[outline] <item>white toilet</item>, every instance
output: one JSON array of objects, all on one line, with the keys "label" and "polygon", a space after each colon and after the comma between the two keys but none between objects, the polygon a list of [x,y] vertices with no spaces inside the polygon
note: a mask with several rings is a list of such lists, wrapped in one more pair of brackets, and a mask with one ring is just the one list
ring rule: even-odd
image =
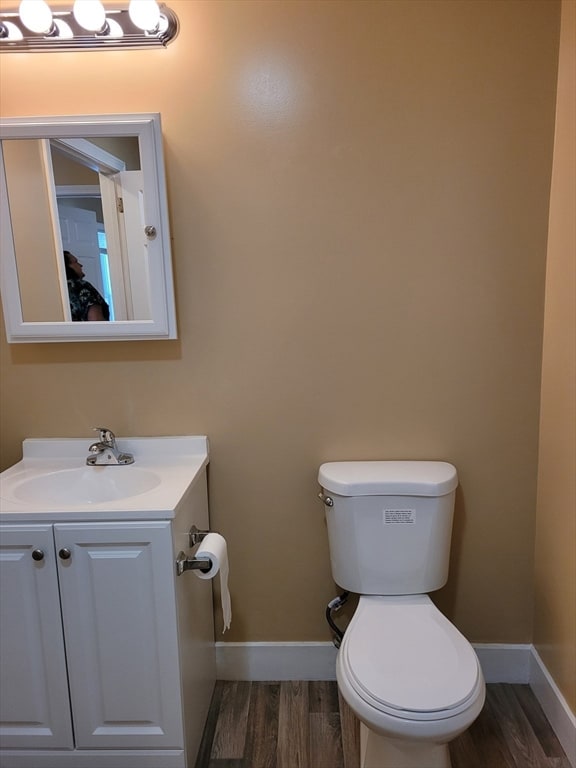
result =
[{"label": "white toilet", "polygon": [[361,768],[450,768],[448,742],[467,729],[481,712],[485,697],[485,683],[476,654],[467,640],[434,605],[427,593],[443,586],[447,580],[455,493],[458,482],[455,467],[445,462],[411,461],[328,462],[320,467],[319,477],[326,514],[332,572],[335,582],[342,588],[360,595],[358,606],[342,640],[337,659],[337,678],[340,692],[361,722]]}]

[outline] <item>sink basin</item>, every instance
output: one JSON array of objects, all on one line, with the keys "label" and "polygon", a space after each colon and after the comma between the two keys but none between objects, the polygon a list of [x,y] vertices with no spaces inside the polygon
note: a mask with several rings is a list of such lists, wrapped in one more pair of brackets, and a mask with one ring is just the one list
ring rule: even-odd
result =
[{"label": "sink basin", "polygon": [[20,501],[30,504],[47,504],[54,506],[76,504],[97,504],[125,499],[148,492],[160,484],[161,478],[155,472],[133,466],[98,466],[59,470],[26,479],[14,487],[13,496]]},{"label": "sink basin", "polygon": [[24,440],[22,460],[0,474],[0,522],[56,522],[92,520],[97,519],[102,521],[172,519],[188,498],[197,479],[203,474],[208,463],[208,442],[206,436],[168,436],[164,437],[127,437],[118,439],[119,450],[134,455],[134,463],[129,465],[87,466],[86,461],[90,441],[83,438],[37,438]]}]

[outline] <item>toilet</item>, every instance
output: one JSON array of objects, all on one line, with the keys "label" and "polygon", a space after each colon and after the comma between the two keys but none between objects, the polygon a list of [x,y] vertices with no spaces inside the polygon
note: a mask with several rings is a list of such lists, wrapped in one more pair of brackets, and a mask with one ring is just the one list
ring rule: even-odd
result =
[{"label": "toilet", "polygon": [[340,693],[360,721],[361,768],[451,768],[448,743],[470,726],[482,709],[485,697],[485,683],[477,657],[470,643],[436,607],[427,594],[442,587],[447,581],[455,494],[458,481],[456,469],[450,463],[429,461],[327,462],[320,467],[318,478],[325,507],[332,573],[335,582],[345,590],[359,594],[358,606],[344,634],[337,657],[337,679]]}]

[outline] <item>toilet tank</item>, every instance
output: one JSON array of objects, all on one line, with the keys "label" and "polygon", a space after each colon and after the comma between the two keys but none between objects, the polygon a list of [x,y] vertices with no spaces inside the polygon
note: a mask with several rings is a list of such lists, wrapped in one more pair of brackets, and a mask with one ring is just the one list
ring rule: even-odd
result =
[{"label": "toilet tank", "polygon": [[426,593],[440,588],[447,582],[455,492],[458,482],[456,468],[449,463],[429,461],[368,461],[364,462],[330,462],[320,466],[318,479],[323,490],[333,579],[341,588],[361,594],[397,595]]}]

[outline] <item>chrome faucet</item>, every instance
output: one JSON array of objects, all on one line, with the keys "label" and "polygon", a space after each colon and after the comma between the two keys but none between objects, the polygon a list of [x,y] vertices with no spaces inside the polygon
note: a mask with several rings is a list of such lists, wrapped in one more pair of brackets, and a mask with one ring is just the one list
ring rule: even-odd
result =
[{"label": "chrome faucet", "polygon": [[134,457],[132,454],[120,452],[116,444],[116,438],[113,432],[109,429],[105,427],[95,427],[94,431],[99,432],[100,439],[89,446],[89,455],[86,460],[86,464],[93,466],[116,465],[125,465],[134,463]]}]

